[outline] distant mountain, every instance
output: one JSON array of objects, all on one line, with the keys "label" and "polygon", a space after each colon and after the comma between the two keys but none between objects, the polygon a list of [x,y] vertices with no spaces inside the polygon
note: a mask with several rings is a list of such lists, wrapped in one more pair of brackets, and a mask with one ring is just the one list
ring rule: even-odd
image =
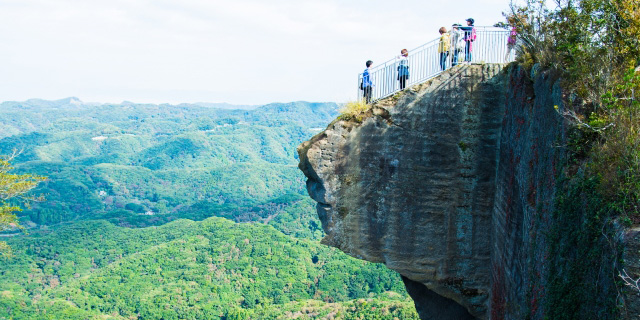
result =
[{"label": "distant mountain", "polygon": [[[45,194],[47,200],[23,212],[24,218],[40,224],[49,224],[76,219],[104,218],[120,225],[140,227],[165,223],[179,218],[202,219],[215,215],[239,221],[257,221],[287,225],[285,232],[316,237],[321,236],[315,215],[302,209],[311,207],[311,202],[305,198],[304,177],[298,172],[295,148],[336,116],[338,106],[334,103],[315,103],[301,102],[268,104],[251,110],[232,110],[193,105],[116,104],[86,105],[74,97],[55,101],[31,100],[22,103],[6,102],[0,106],[0,154],[9,154],[15,149],[23,151],[16,159],[16,167],[20,170],[50,177],[35,191]],[[298,221],[296,227],[291,224],[292,220]],[[302,211],[292,215],[293,209]]]},{"label": "distant mountain", "polygon": [[[211,103],[201,102],[197,102],[190,105],[193,105],[212,108],[227,109],[234,109],[251,110],[260,107],[260,105],[236,105],[225,103]],[[183,104],[179,105],[182,106]]]},{"label": "distant mountain", "polygon": [[52,101],[37,99],[32,99],[22,102],[9,101],[0,103],[0,134],[0,138],[36,131],[68,118],[74,118],[97,122],[108,123],[120,120],[124,121],[134,119],[141,120],[149,118],[158,118],[181,122],[197,121],[201,117],[220,120],[252,121],[252,123],[273,120],[290,120],[299,122],[310,120],[316,125],[326,125],[327,115],[336,116],[338,106],[334,103],[311,103],[307,102],[275,103],[262,106],[235,106],[227,104],[210,104],[206,103],[173,105],[169,104],[138,104],[130,102],[124,102],[120,104],[107,104],[85,103],[73,97]]},{"label": "distant mountain", "polygon": [[[56,100],[32,99],[24,101],[6,101],[0,103],[0,108],[18,107],[22,108],[39,107],[56,107],[83,106],[114,105],[109,103],[85,102],[76,97],[70,97],[62,99]],[[260,105],[236,105],[224,103],[195,102],[197,103],[185,103],[174,105],[178,107],[190,107],[195,106],[222,109],[230,109],[251,110],[260,107]],[[114,104],[117,105],[144,105],[129,101],[124,101],[119,104]],[[162,105],[171,106],[171,104],[160,104]],[[149,106],[154,104],[145,104]]]}]

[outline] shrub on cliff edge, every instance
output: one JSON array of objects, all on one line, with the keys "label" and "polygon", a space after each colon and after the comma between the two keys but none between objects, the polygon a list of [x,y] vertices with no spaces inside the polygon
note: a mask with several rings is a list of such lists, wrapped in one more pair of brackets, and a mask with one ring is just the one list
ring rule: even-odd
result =
[{"label": "shrub on cliff edge", "polygon": [[340,119],[345,120],[354,120],[358,122],[361,122],[363,118],[363,114],[372,107],[363,100],[358,101],[352,101],[348,102],[339,110],[340,114]]}]

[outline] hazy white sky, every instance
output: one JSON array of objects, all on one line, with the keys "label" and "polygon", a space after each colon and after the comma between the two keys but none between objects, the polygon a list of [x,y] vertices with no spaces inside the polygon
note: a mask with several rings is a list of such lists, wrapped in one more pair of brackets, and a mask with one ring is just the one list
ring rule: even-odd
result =
[{"label": "hazy white sky", "polygon": [[364,69],[364,63],[368,58],[379,64],[397,55],[402,48],[412,49],[438,36],[437,29],[473,17],[478,25],[490,25],[503,20],[501,12],[508,9],[508,0],[408,1],[346,0],[307,1],[303,0],[101,0],[0,0],[0,101],[35,98],[54,99],[75,96],[84,101],[117,103],[126,100],[142,103],[225,102],[236,104],[260,104],[303,100],[342,102],[355,99],[358,73]]}]

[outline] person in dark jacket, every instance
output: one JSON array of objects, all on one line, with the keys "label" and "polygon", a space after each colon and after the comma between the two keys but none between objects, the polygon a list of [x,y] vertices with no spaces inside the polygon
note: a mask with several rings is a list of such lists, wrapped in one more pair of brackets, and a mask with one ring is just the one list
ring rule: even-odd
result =
[{"label": "person in dark jacket", "polygon": [[369,71],[373,63],[373,61],[369,60],[367,61],[366,62],[366,68],[363,73],[363,77],[362,81],[361,88],[364,92],[364,99],[366,103],[370,103],[371,101],[372,95],[372,91],[373,83],[372,83]]},{"label": "person in dark jacket", "polygon": [[460,29],[464,31],[464,39],[466,44],[465,47],[465,62],[471,62],[472,58],[473,43],[476,38],[476,30],[474,26],[474,22],[475,22],[473,18],[466,19],[467,25],[466,27],[460,27]]}]

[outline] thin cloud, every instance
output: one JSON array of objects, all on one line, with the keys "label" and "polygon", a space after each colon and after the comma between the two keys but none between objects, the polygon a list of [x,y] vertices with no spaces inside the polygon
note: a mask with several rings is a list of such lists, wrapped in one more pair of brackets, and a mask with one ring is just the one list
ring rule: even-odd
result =
[{"label": "thin cloud", "polygon": [[364,61],[371,59],[378,62],[394,57],[403,48],[412,48],[437,37],[437,29],[473,15],[481,25],[492,24],[499,20],[508,3],[463,1],[457,3],[456,8],[467,8],[467,12],[452,9],[449,3],[428,3],[421,1],[406,1],[399,4],[379,1],[314,1],[288,0],[260,1],[244,0],[230,1],[214,0],[158,1],[130,0],[94,1],[62,0],[52,1],[30,0],[0,0],[0,40],[6,50],[0,51],[0,100],[23,100],[35,97],[53,99],[75,95],[86,101],[190,102],[201,101],[253,104],[293,100],[342,101],[355,98],[356,74],[364,69]]}]

